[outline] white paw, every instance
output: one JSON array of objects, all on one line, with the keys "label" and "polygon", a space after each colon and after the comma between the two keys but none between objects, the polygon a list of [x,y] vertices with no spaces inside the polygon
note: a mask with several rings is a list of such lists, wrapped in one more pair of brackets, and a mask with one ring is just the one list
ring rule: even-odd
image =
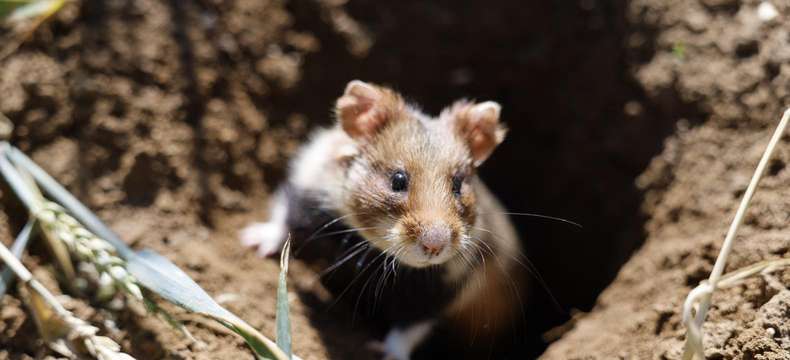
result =
[{"label": "white paw", "polygon": [[427,336],[430,332],[433,326],[433,321],[428,321],[412,325],[404,329],[393,328],[388,333],[383,342],[376,341],[368,343],[369,348],[382,354],[382,360],[409,360],[412,352]]},{"label": "white paw", "polygon": [[239,234],[239,239],[244,246],[253,247],[257,247],[257,253],[263,257],[273,255],[278,251],[285,240],[287,231],[284,225],[280,223],[266,222],[268,223],[254,223],[241,230]]}]

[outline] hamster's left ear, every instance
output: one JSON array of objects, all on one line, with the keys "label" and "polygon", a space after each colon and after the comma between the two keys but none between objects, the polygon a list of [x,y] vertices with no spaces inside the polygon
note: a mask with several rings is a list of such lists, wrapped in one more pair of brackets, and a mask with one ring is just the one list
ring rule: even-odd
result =
[{"label": "hamster's left ear", "polygon": [[498,145],[504,140],[507,130],[505,126],[499,122],[501,107],[498,103],[491,101],[479,103],[473,103],[466,101],[459,101],[443,111],[440,117],[443,121],[447,121],[467,144],[475,166],[480,166],[491,154]]},{"label": "hamster's left ear", "polygon": [[400,96],[390,89],[357,80],[353,80],[347,85],[343,95],[337,100],[335,111],[343,129],[352,139],[369,141],[378,133],[390,123],[397,120],[405,105]]}]

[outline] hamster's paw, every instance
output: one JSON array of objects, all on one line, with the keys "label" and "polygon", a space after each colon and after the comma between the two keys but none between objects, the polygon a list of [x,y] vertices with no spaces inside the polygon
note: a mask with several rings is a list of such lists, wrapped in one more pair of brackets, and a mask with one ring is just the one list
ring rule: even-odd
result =
[{"label": "hamster's paw", "polygon": [[381,360],[409,360],[410,358],[408,354],[404,354],[405,349],[396,347],[397,348],[392,348],[391,344],[385,340],[384,342],[380,341],[370,341],[366,344],[369,349],[374,352],[381,354]]},{"label": "hamster's paw", "polygon": [[257,247],[257,252],[260,256],[264,257],[272,255],[278,251],[285,240],[287,231],[284,224],[268,222],[266,223],[254,223],[247,226],[239,232],[239,239],[244,246],[253,247]]}]

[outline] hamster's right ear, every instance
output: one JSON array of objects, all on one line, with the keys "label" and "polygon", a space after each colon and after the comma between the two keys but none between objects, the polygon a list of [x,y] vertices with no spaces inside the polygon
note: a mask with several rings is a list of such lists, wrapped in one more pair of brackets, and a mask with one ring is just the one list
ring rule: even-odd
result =
[{"label": "hamster's right ear", "polygon": [[346,87],[343,95],[336,102],[336,115],[344,131],[352,138],[360,140],[372,138],[387,122],[392,120],[403,107],[403,102],[398,95],[388,89],[353,79]]},{"label": "hamster's right ear", "polygon": [[443,111],[440,118],[455,129],[460,138],[464,140],[469,148],[474,165],[479,166],[489,157],[494,150],[504,139],[507,129],[499,120],[501,107],[498,103],[491,101],[477,103],[461,100]]}]

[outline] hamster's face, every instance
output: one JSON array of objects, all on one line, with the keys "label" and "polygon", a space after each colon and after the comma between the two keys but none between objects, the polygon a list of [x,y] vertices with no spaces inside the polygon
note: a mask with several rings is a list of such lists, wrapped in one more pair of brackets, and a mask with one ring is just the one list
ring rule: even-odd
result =
[{"label": "hamster's face", "polygon": [[346,94],[339,99],[337,113],[343,129],[357,142],[357,155],[349,162],[344,192],[349,223],[355,228],[374,246],[410,266],[421,267],[442,264],[464,252],[477,251],[470,234],[476,221],[475,193],[473,187],[476,169],[502,139],[505,131],[498,124],[499,107],[494,103],[473,104],[461,101],[443,112],[439,118],[430,118],[405,104],[397,94],[388,89],[353,81],[346,89]]},{"label": "hamster's face", "polygon": [[420,267],[444,263],[455,256],[461,247],[469,241],[469,232],[475,221],[475,195],[471,185],[474,169],[464,145],[445,127],[437,120],[423,120],[415,118],[399,122],[383,130],[378,141],[363,145],[358,158],[350,165],[347,191],[353,222],[373,245],[395,256],[401,261],[411,266]]}]

